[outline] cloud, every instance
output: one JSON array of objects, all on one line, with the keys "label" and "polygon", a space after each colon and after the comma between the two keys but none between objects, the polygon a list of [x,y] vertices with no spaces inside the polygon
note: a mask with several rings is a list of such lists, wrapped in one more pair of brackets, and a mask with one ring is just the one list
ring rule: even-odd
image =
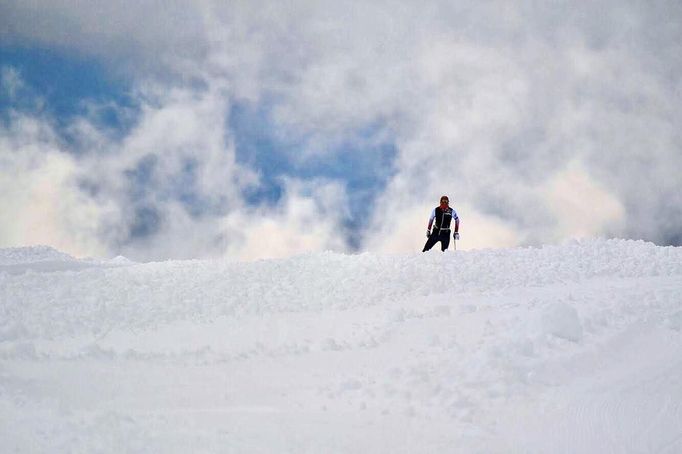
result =
[{"label": "cloud", "polygon": [[50,128],[40,121],[29,117],[15,116],[12,120],[13,129],[9,130],[0,127],[0,197],[2,208],[0,212],[0,237],[3,246],[10,246],[30,244],[49,244],[62,250],[80,255],[105,254],[107,249],[97,238],[97,220],[109,207],[97,204],[77,189],[78,164],[72,157],[60,151],[58,140]]},{"label": "cloud", "polygon": [[6,93],[9,99],[13,100],[16,99],[18,92],[24,88],[23,80],[22,80],[19,72],[15,68],[9,67],[2,67],[0,70],[0,87],[2,87],[2,91]]},{"label": "cloud", "polygon": [[[140,260],[221,256],[226,254],[244,259],[277,257],[314,250],[345,250],[343,220],[349,216],[345,188],[334,181],[285,179],[282,184],[286,191],[279,205],[248,206],[243,196],[247,189],[260,184],[258,173],[236,162],[233,141],[225,126],[228,122],[230,103],[221,84],[200,90],[177,88],[166,91],[148,89],[142,97],[136,125],[121,139],[110,136],[98,129],[87,116],[79,116],[68,126],[72,144],[61,139],[51,119],[37,112],[21,113],[13,110],[8,125],[0,129],[0,161],[3,171],[0,183],[3,212],[0,234],[2,246],[46,243],[79,256],[122,254]],[[72,151],[73,143],[77,144],[78,153]]]},{"label": "cloud", "polygon": [[247,260],[262,258],[280,258],[312,251],[329,250],[343,251],[347,248],[343,226],[343,220],[347,215],[348,203],[345,189],[335,182],[322,180],[303,181],[288,179],[284,182],[285,194],[279,205],[266,205],[231,213],[223,219],[223,230],[236,239],[228,247],[228,255]]},{"label": "cloud", "polygon": [[189,59],[195,60],[205,50],[206,40],[202,38],[203,28],[202,11],[194,6],[196,2],[179,0],[170,2],[125,0],[114,2],[99,0],[84,2],[70,0],[38,1],[27,2],[16,1],[4,2],[0,7],[0,39],[5,45],[22,46],[36,46],[71,51],[79,54],[90,55],[115,64],[110,66],[111,70],[125,73],[143,71],[162,78],[163,70]]},{"label": "cloud", "polygon": [[[3,40],[16,45],[54,46],[93,56],[132,79],[140,117],[122,139],[111,139],[87,115],[72,122],[82,141],[97,149],[76,158],[62,143],[58,147],[79,182],[75,190],[84,203],[115,207],[99,217],[96,243],[108,250],[120,250],[150,258],[211,254],[217,248],[236,256],[253,258],[259,239],[267,238],[267,254],[279,256],[311,249],[351,250],[348,241],[327,232],[347,232],[348,217],[326,216],[323,229],[307,227],[307,211],[320,209],[319,201],[330,198],[346,211],[354,197],[339,175],[291,175],[281,183],[283,196],[267,209],[274,215],[245,232],[239,228],[261,204],[250,202],[244,193],[263,184],[264,173],[251,162],[238,162],[230,113],[235,104],[249,105],[266,112],[273,158],[301,163],[345,153],[351,162],[384,163],[380,160],[351,159],[358,154],[379,152],[361,132],[371,130],[377,142],[393,144],[392,172],[379,171],[358,249],[399,251],[420,249],[427,215],[441,194],[448,193],[462,216],[462,248],[538,244],[578,235],[612,235],[648,239],[663,244],[682,244],[682,191],[676,169],[681,168],[682,68],[682,8],[675,4],[647,4],[635,1],[555,2],[550,5],[509,6],[508,2],[294,2],[175,2],[159,10],[154,2],[115,4],[100,2],[77,3],[63,1],[4,4],[1,8]],[[12,122],[5,136],[18,129]]]},{"label": "cloud", "polygon": [[563,238],[572,237],[590,237],[601,232],[612,232],[621,230],[625,220],[625,209],[617,198],[608,192],[590,177],[588,173],[580,163],[573,161],[566,168],[556,173],[552,179],[543,184],[542,190],[547,207],[558,224],[554,230],[555,238],[547,238],[546,241],[559,241]]}]

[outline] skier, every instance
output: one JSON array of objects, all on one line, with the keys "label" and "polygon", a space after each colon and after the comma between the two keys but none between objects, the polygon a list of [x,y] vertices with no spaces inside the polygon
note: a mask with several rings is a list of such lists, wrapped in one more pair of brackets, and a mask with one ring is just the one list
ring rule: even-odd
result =
[{"label": "skier", "polygon": [[[427,241],[422,252],[430,250],[437,242],[441,241],[441,250],[444,252],[449,246],[450,240],[451,220],[455,219],[454,231],[453,236],[455,240],[459,240],[459,219],[455,210],[449,206],[449,198],[445,195],[440,198],[440,205],[433,210],[429,218],[427,234]],[[435,219],[435,226],[431,231]]]}]

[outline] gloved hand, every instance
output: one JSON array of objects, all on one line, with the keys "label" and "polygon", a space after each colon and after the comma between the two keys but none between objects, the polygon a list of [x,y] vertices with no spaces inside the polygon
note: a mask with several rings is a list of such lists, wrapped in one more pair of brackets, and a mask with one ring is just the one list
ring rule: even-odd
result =
[{"label": "gloved hand", "polygon": [[427,238],[429,238],[431,234],[430,230],[427,230],[426,235]]},{"label": "gloved hand", "polygon": [[459,240],[460,238],[459,233],[457,232],[455,232],[453,236],[455,240]]}]

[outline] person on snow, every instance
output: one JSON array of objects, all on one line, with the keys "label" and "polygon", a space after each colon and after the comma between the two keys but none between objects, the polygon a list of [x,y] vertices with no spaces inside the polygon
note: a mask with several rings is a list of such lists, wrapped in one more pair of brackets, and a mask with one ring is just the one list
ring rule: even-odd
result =
[{"label": "person on snow", "polygon": [[[428,221],[427,240],[422,252],[430,250],[437,242],[441,241],[441,250],[444,252],[449,246],[450,241],[451,221],[455,220],[453,236],[455,240],[459,240],[459,219],[455,210],[449,206],[449,198],[445,195],[440,198],[440,205],[433,210]],[[432,226],[435,220],[435,226],[432,232]]]}]

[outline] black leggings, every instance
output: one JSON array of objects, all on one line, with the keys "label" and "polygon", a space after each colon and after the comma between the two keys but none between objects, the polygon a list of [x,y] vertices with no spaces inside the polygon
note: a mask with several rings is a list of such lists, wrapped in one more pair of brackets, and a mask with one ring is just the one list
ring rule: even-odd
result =
[{"label": "black leggings", "polygon": [[449,248],[450,238],[450,230],[444,230],[439,233],[438,230],[434,230],[428,238],[426,243],[422,252],[425,252],[431,249],[437,242],[441,241],[441,250],[444,251]]}]

